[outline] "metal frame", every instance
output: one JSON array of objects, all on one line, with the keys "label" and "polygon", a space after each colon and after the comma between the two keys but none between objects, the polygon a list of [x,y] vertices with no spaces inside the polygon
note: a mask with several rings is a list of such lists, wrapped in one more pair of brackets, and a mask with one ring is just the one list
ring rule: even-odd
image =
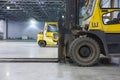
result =
[{"label": "metal frame", "polygon": [[[29,18],[32,17],[40,21],[57,21],[58,19],[59,12],[60,13],[64,11],[64,0],[0,0],[0,16],[2,17],[6,17],[10,19],[19,20],[24,20]],[[8,9],[5,7],[10,6],[10,9]]]}]

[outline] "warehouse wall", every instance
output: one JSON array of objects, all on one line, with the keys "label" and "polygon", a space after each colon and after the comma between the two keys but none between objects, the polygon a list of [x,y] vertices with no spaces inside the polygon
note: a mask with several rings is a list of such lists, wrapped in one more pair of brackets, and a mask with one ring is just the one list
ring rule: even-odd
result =
[{"label": "warehouse wall", "polygon": [[9,20],[8,23],[8,37],[14,38],[17,37],[21,37],[21,29],[22,31],[21,27],[22,29],[21,25],[22,26],[20,22],[12,21]]},{"label": "warehouse wall", "polygon": [[37,34],[42,30],[44,26],[44,22],[38,22],[37,20],[35,24],[30,22],[31,21],[23,21],[25,22],[21,21],[13,21],[9,20],[8,23],[8,37],[13,38],[18,38],[23,36],[27,36],[35,39],[37,38]]},{"label": "warehouse wall", "polygon": [[0,20],[0,32],[3,32],[3,29],[5,25],[5,21],[4,20]]},{"label": "warehouse wall", "polygon": [[6,30],[5,32],[6,28],[6,24],[5,20],[1,19],[0,20],[0,33],[4,33],[2,34],[0,34],[1,35],[2,35],[5,40],[6,38]]},{"label": "warehouse wall", "polygon": [[[23,36],[27,36],[32,38],[35,39],[37,38],[37,34],[42,30],[43,30],[44,24],[44,22],[42,22],[36,21],[36,23],[32,23],[28,20],[29,21],[16,21],[8,20],[8,37],[13,38],[18,38]],[[0,32],[3,32],[4,34],[4,39],[6,39],[6,21],[1,19],[0,22]]]}]

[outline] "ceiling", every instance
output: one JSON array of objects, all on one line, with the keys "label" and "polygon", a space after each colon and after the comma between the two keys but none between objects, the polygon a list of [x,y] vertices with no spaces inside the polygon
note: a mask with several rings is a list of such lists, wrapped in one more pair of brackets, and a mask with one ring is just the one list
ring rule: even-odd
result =
[{"label": "ceiling", "polygon": [[59,14],[63,12],[64,10],[64,0],[0,0],[0,18],[6,18],[16,20],[25,20],[29,18],[34,18],[40,21],[57,21],[58,19]]}]

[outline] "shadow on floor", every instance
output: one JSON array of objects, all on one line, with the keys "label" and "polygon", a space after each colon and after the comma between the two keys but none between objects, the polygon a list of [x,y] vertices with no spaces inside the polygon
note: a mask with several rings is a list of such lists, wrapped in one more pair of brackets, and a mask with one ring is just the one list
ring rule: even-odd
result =
[{"label": "shadow on floor", "polygon": [[[87,66],[90,67],[119,67],[120,65],[120,64],[112,63],[110,58],[102,57],[100,58],[98,63],[92,66]],[[71,67],[72,66],[74,66],[78,67],[78,65],[72,62],[70,62]]]},{"label": "shadow on floor", "polygon": [[48,46],[44,48],[58,48],[58,46],[56,45],[52,46]]}]

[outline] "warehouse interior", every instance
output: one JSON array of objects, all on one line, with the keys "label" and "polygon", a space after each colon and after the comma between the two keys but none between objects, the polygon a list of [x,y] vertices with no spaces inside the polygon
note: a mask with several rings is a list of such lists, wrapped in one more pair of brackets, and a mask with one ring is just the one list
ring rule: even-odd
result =
[{"label": "warehouse interior", "polygon": [[[50,0],[24,0],[26,1],[22,0],[0,0],[0,16],[1,20],[0,23],[1,23],[0,27],[1,33],[4,32],[4,39],[18,39],[23,37],[21,36],[26,36],[30,38],[31,39],[36,39],[36,37],[35,37],[39,31],[43,29],[44,25],[44,22],[47,21],[58,21],[58,17],[59,17],[58,15],[64,11],[64,0],[56,0],[58,1]],[[29,32],[32,32],[32,34],[29,34]]]},{"label": "warehouse interior", "polygon": [[[113,24],[112,21],[113,20],[118,17],[118,15],[120,12],[120,1],[118,0],[66,0],[0,0],[0,79],[3,80],[120,80],[120,57],[112,57],[110,58],[100,54],[100,58],[98,63],[92,66],[88,66],[86,67],[77,65],[72,59],[68,57],[66,58],[62,58],[67,61],[59,61],[59,56],[60,58],[59,51],[59,42],[54,42],[58,45],[48,45],[43,47],[39,46],[38,35],[41,36],[41,32],[45,37],[44,31],[46,30],[45,26],[47,21],[48,22],[59,22],[60,18],[64,20],[69,20],[65,22],[60,21],[62,22],[61,26],[67,24],[70,26],[64,27],[62,35],[65,31],[67,27],[74,26],[74,25],[68,23],[71,23],[78,23],[80,24],[76,26],[78,27],[82,27],[83,18],[85,15],[86,6],[82,6],[85,4],[85,5],[89,4],[89,2],[93,4],[91,5],[90,5],[88,9],[89,9],[87,14],[90,16],[92,10],[94,10],[93,6],[95,2],[96,1],[102,1],[104,2],[98,6],[106,10],[102,10],[107,13],[103,15],[102,16],[102,21],[104,25],[109,25]],[[79,6],[73,4],[78,4],[77,1],[80,2],[84,2],[78,7],[82,7],[77,15],[74,16],[74,11],[78,12],[74,8]],[[115,8],[116,8],[116,10],[108,14],[106,9],[111,8],[110,4],[116,5],[110,10],[110,11]],[[78,21],[74,18],[79,14]],[[73,8],[71,9],[66,10],[66,7]],[[115,22],[115,25],[120,25],[120,21],[119,24]],[[94,23],[94,28],[98,24]],[[65,54],[61,55],[64,56],[68,56]],[[83,52],[87,52],[84,49],[83,50]],[[61,51],[66,52],[68,51],[61,50]],[[116,1],[113,4],[112,1]],[[66,15],[67,12],[70,15]],[[56,33],[60,35],[60,32]],[[111,14],[112,16],[114,18],[111,18]],[[116,47],[117,42],[115,45],[113,44]],[[69,2],[69,5],[66,3]],[[120,30],[117,26],[117,29]],[[113,39],[110,36],[111,40]],[[73,1],[73,3],[71,2],[69,1]],[[84,3],[88,1],[88,3]],[[87,36],[83,36],[83,38],[85,37]],[[118,50],[120,49],[116,49],[116,51]],[[82,38],[81,36],[78,37]]]},{"label": "warehouse interior", "polygon": [[[57,45],[55,48],[53,47],[55,49],[54,51],[47,49],[43,49],[39,50],[40,48],[37,44],[37,34],[42,31],[43,31],[45,23],[46,22],[57,22],[60,14],[64,12],[64,6],[65,8],[64,0],[0,0],[0,32],[1,38],[0,42],[3,46],[1,49],[0,53],[1,57],[0,58],[56,58],[58,57],[57,50]],[[33,45],[34,49],[30,51],[32,52],[29,51]],[[23,45],[27,45],[26,46],[24,50]],[[53,54],[49,54],[50,50]],[[16,48],[16,46],[17,45],[20,47]],[[3,49],[7,50],[8,51],[3,51]],[[46,54],[42,54],[45,52],[46,50]],[[44,52],[39,52],[42,50]],[[25,42],[29,42],[30,43],[25,43]],[[7,46],[7,48],[3,47],[6,46]],[[6,49],[10,48],[9,49],[9,50]],[[9,54],[6,53],[9,52]],[[21,52],[19,52],[20,50]],[[21,50],[22,48],[22,51]],[[35,51],[37,52],[34,52]],[[34,54],[31,54],[32,53]]]}]

